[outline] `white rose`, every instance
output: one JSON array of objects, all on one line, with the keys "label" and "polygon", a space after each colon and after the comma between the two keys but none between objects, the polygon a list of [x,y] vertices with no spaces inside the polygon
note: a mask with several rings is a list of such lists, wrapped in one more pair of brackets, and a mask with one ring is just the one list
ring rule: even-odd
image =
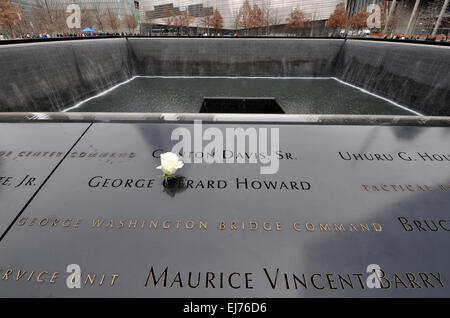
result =
[{"label": "white rose", "polygon": [[166,175],[173,175],[178,169],[183,167],[184,164],[176,154],[171,152],[169,152],[161,154],[161,165],[156,168],[159,169]]}]

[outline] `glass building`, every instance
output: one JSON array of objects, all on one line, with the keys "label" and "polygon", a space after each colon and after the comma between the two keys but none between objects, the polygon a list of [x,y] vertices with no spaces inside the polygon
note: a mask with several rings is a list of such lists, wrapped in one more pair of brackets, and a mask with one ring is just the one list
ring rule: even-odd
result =
[{"label": "glass building", "polygon": [[375,3],[381,5],[383,9],[387,11],[388,7],[389,8],[392,1],[382,0],[347,0],[347,10],[349,13],[350,17],[354,15],[354,14],[358,12],[363,11],[370,5]]},{"label": "glass building", "polygon": [[[406,32],[410,34],[430,34],[433,30],[436,22],[446,2],[443,0],[399,0],[395,1],[396,5],[394,11],[393,8],[394,0],[347,0],[347,9],[351,17],[356,13],[360,11],[364,11],[369,5],[375,3],[381,5],[387,16],[391,15],[395,21],[391,20],[395,24],[391,29],[392,32],[402,33]],[[448,4],[443,15],[438,33],[449,34],[450,7]],[[417,3],[417,11],[414,13],[414,8]]]},{"label": "glass building", "polygon": [[[224,29],[236,29],[235,23],[236,17],[240,8],[245,0],[140,0],[140,10],[141,20],[143,23],[162,24],[166,24],[164,17],[164,12],[170,11],[176,14],[188,10],[190,15],[195,18],[191,26],[202,26],[201,18],[206,15],[211,15],[213,10],[218,9],[223,18]],[[287,17],[294,8],[298,8],[304,12],[309,20],[313,21],[326,20],[334,10],[339,2],[343,2],[343,0],[323,0],[319,1],[315,0],[249,0],[250,5],[256,4],[271,16],[272,24],[284,24]]]},{"label": "glass building", "polygon": [[125,15],[130,14],[134,14],[136,11],[135,7],[134,0],[59,0],[60,2],[70,4],[75,3],[79,4],[82,9],[91,9],[96,6],[103,10],[109,9],[113,11],[118,15],[119,19],[122,19]]}]

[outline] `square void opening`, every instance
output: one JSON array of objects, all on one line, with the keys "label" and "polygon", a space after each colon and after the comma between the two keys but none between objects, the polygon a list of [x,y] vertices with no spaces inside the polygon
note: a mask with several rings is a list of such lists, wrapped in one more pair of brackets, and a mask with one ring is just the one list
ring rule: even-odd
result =
[{"label": "square void opening", "polygon": [[284,114],[284,112],[274,97],[204,97],[200,112],[201,113],[249,113]]}]

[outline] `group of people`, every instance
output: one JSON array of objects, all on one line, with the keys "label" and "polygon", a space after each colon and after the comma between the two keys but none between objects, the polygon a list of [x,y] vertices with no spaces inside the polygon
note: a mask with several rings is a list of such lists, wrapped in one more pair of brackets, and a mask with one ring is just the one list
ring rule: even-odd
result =
[{"label": "group of people", "polygon": [[[16,39],[31,39],[58,38],[81,37],[104,36],[126,36],[141,35],[143,34],[125,33],[86,33],[79,32],[75,33],[59,33],[51,34],[47,33],[37,34],[24,34],[19,37],[15,38]],[[0,40],[5,40],[12,39],[6,36],[6,35],[0,34]]]},{"label": "group of people", "polygon": [[[105,36],[139,36],[162,35],[167,35],[169,34],[141,33],[86,33],[78,32],[76,33],[64,33],[50,34],[46,33],[42,34],[23,34],[19,39],[32,39],[57,38],[80,37]],[[441,42],[450,42],[450,35],[441,34],[437,35],[413,35],[391,34],[371,34],[370,37],[398,40],[432,41]],[[216,33],[198,33],[197,36],[224,36],[224,34]],[[0,40],[6,40],[11,39],[6,36],[0,33]],[[236,32],[232,34],[226,34],[229,36],[237,37],[241,35]]]},{"label": "group of people", "polygon": [[381,36],[385,39],[396,39],[405,40],[426,41],[446,42],[450,42],[450,35],[441,34],[437,35],[412,35],[392,34],[385,34]]}]

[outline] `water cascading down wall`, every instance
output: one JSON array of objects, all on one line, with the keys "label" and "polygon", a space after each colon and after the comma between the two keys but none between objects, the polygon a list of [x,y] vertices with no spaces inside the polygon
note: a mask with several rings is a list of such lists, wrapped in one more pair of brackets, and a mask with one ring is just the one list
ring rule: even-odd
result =
[{"label": "water cascading down wall", "polygon": [[49,112],[60,111],[134,76],[237,76],[280,77],[335,77],[406,106],[426,115],[450,116],[450,46],[371,41],[336,39],[278,39],[232,38],[113,38],[103,39],[61,41],[0,45],[0,111],[31,112]]}]

